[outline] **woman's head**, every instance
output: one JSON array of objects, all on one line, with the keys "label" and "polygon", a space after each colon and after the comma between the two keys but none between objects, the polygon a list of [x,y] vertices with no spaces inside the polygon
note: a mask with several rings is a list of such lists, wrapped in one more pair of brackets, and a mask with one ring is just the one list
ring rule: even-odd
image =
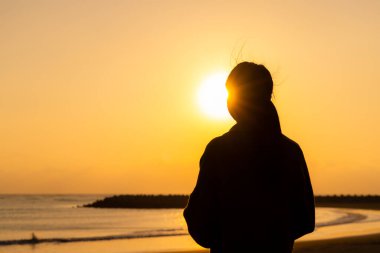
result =
[{"label": "woman's head", "polygon": [[268,105],[271,105],[271,98],[273,90],[273,81],[270,72],[263,65],[259,65],[251,62],[241,62],[231,72],[228,77],[226,82],[226,86],[229,94],[228,99],[228,109],[231,115],[237,122],[254,120],[257,116],[266,110]]}]

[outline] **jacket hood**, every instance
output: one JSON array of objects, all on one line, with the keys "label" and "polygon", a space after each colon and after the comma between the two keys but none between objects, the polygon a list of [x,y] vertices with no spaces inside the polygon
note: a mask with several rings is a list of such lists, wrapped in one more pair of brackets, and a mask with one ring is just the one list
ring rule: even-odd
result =
[{"label": "jacket hood", "polygon": [[232,127],[230,131],[242,131],[246,132],[263,137],[273,137],[281,135],[281,130],[279,118],[277,111],[274,105],[271,101],[267,101],[269,102],[254,105],[248,108],[244,108],[240,111],[235,111],[235,113],[230,113],[237,122],[237,124]]}]

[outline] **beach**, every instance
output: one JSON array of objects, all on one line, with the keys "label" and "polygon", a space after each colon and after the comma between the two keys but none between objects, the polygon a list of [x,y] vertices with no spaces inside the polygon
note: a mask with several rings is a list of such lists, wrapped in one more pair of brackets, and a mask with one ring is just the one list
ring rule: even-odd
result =
[{"label": "beach", "polygon": [[327,239],[323,240],[307,241],[299,242],[295,244],[294,253],[321,253],[319,252],[329,253],[376,253],[380,252],[380,233],[376,234],[362,236],[350,237],[346,237],[335,239]]},{"label": "beach", "polygon": [[[376,217],[379,213],[378,203],[373,205],[369,204],[365,205],[365,209],[358,209],[363,207],[363,205],[350,204],[352,205],[345,204],[343,208],[339,208],[336,210],[348,211],[352,216],[353,222],[337,224],[330,226],[322,226],[312,233],[301,238],[295,242],[293,253],[380,253],[380,223]],[[208,253],[209,250],[202,249],[204,250],[178,251],[176,253]],[[164,253],[174,253],[174,251],[167,251]],[[332,208],[335,204],[327,205]]]},{"label": "beach", "polygon": [[[322,240],[308,241],[296,242],[294,248],[293,253],[380,253],[380,233],[376,234],[363,236],[347,237],[336,239],[328,239]],[[179,251],[175,253],[207,253],[210,250],[195,250],[191,251]],[[172,251],[169,253],[174,253]]]}]

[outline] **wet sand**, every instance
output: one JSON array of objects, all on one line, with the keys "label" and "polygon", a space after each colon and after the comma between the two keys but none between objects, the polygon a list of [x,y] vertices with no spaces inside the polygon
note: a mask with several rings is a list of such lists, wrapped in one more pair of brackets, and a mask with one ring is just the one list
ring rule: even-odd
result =
[{"label": "wet sand", "polygon": [[339,238],[335,239],[331,239],[311,241],[305,241],[295,243],[294,253],[380,253],[380,234],[373,234],[371,235]]},{"label": "wet sand", "polygon": [[[322,227],[313,233],[305,236],[295,243],[293,253],[380,253],[380,223],[378,219],[379,211],[379,205],[369,205],[364,207],[363,205],[350,205],[344,205],[343,210],[348,207],[351,213],[365,215],[367,219],[361,220],[360,218],[357,222],[333,226]],[[178,251],[175,253],[208,253],[210,250],[193,250],[191,251]],[[328,207],[337,207],[332,205]]]},{"label": "wet sand", "polygon": [[[372,235],[340,238],[338,239],[331,239],[311,241],[306,241],[296,242],[293,253],[380,253],[380,234],[374,234]],[[196,250],[192,251],[188,251],[176,252],[179,253],[208,253],[208,250]]]}]

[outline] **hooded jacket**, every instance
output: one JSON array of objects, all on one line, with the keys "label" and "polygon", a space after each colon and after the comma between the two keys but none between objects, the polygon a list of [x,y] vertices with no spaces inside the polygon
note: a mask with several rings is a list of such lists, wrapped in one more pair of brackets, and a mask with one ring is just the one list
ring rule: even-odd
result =
[{"label": "hooded jacket", "polygon": [[212,253],[229,252],[291,252],[294,240],[314,230],[315,222],[314,201],[313,192],[307,167],[302,151],[299,145],[282,134],[276,111],[272,103],[271,108],[258,115],[253,122],[241,122],[232,127],[230,131],[221,136],[214,139],[208,144],[200,160],[200,169],[197,182],[184,213],[190,234],[197,243],[206,248],[210,248]]}]

